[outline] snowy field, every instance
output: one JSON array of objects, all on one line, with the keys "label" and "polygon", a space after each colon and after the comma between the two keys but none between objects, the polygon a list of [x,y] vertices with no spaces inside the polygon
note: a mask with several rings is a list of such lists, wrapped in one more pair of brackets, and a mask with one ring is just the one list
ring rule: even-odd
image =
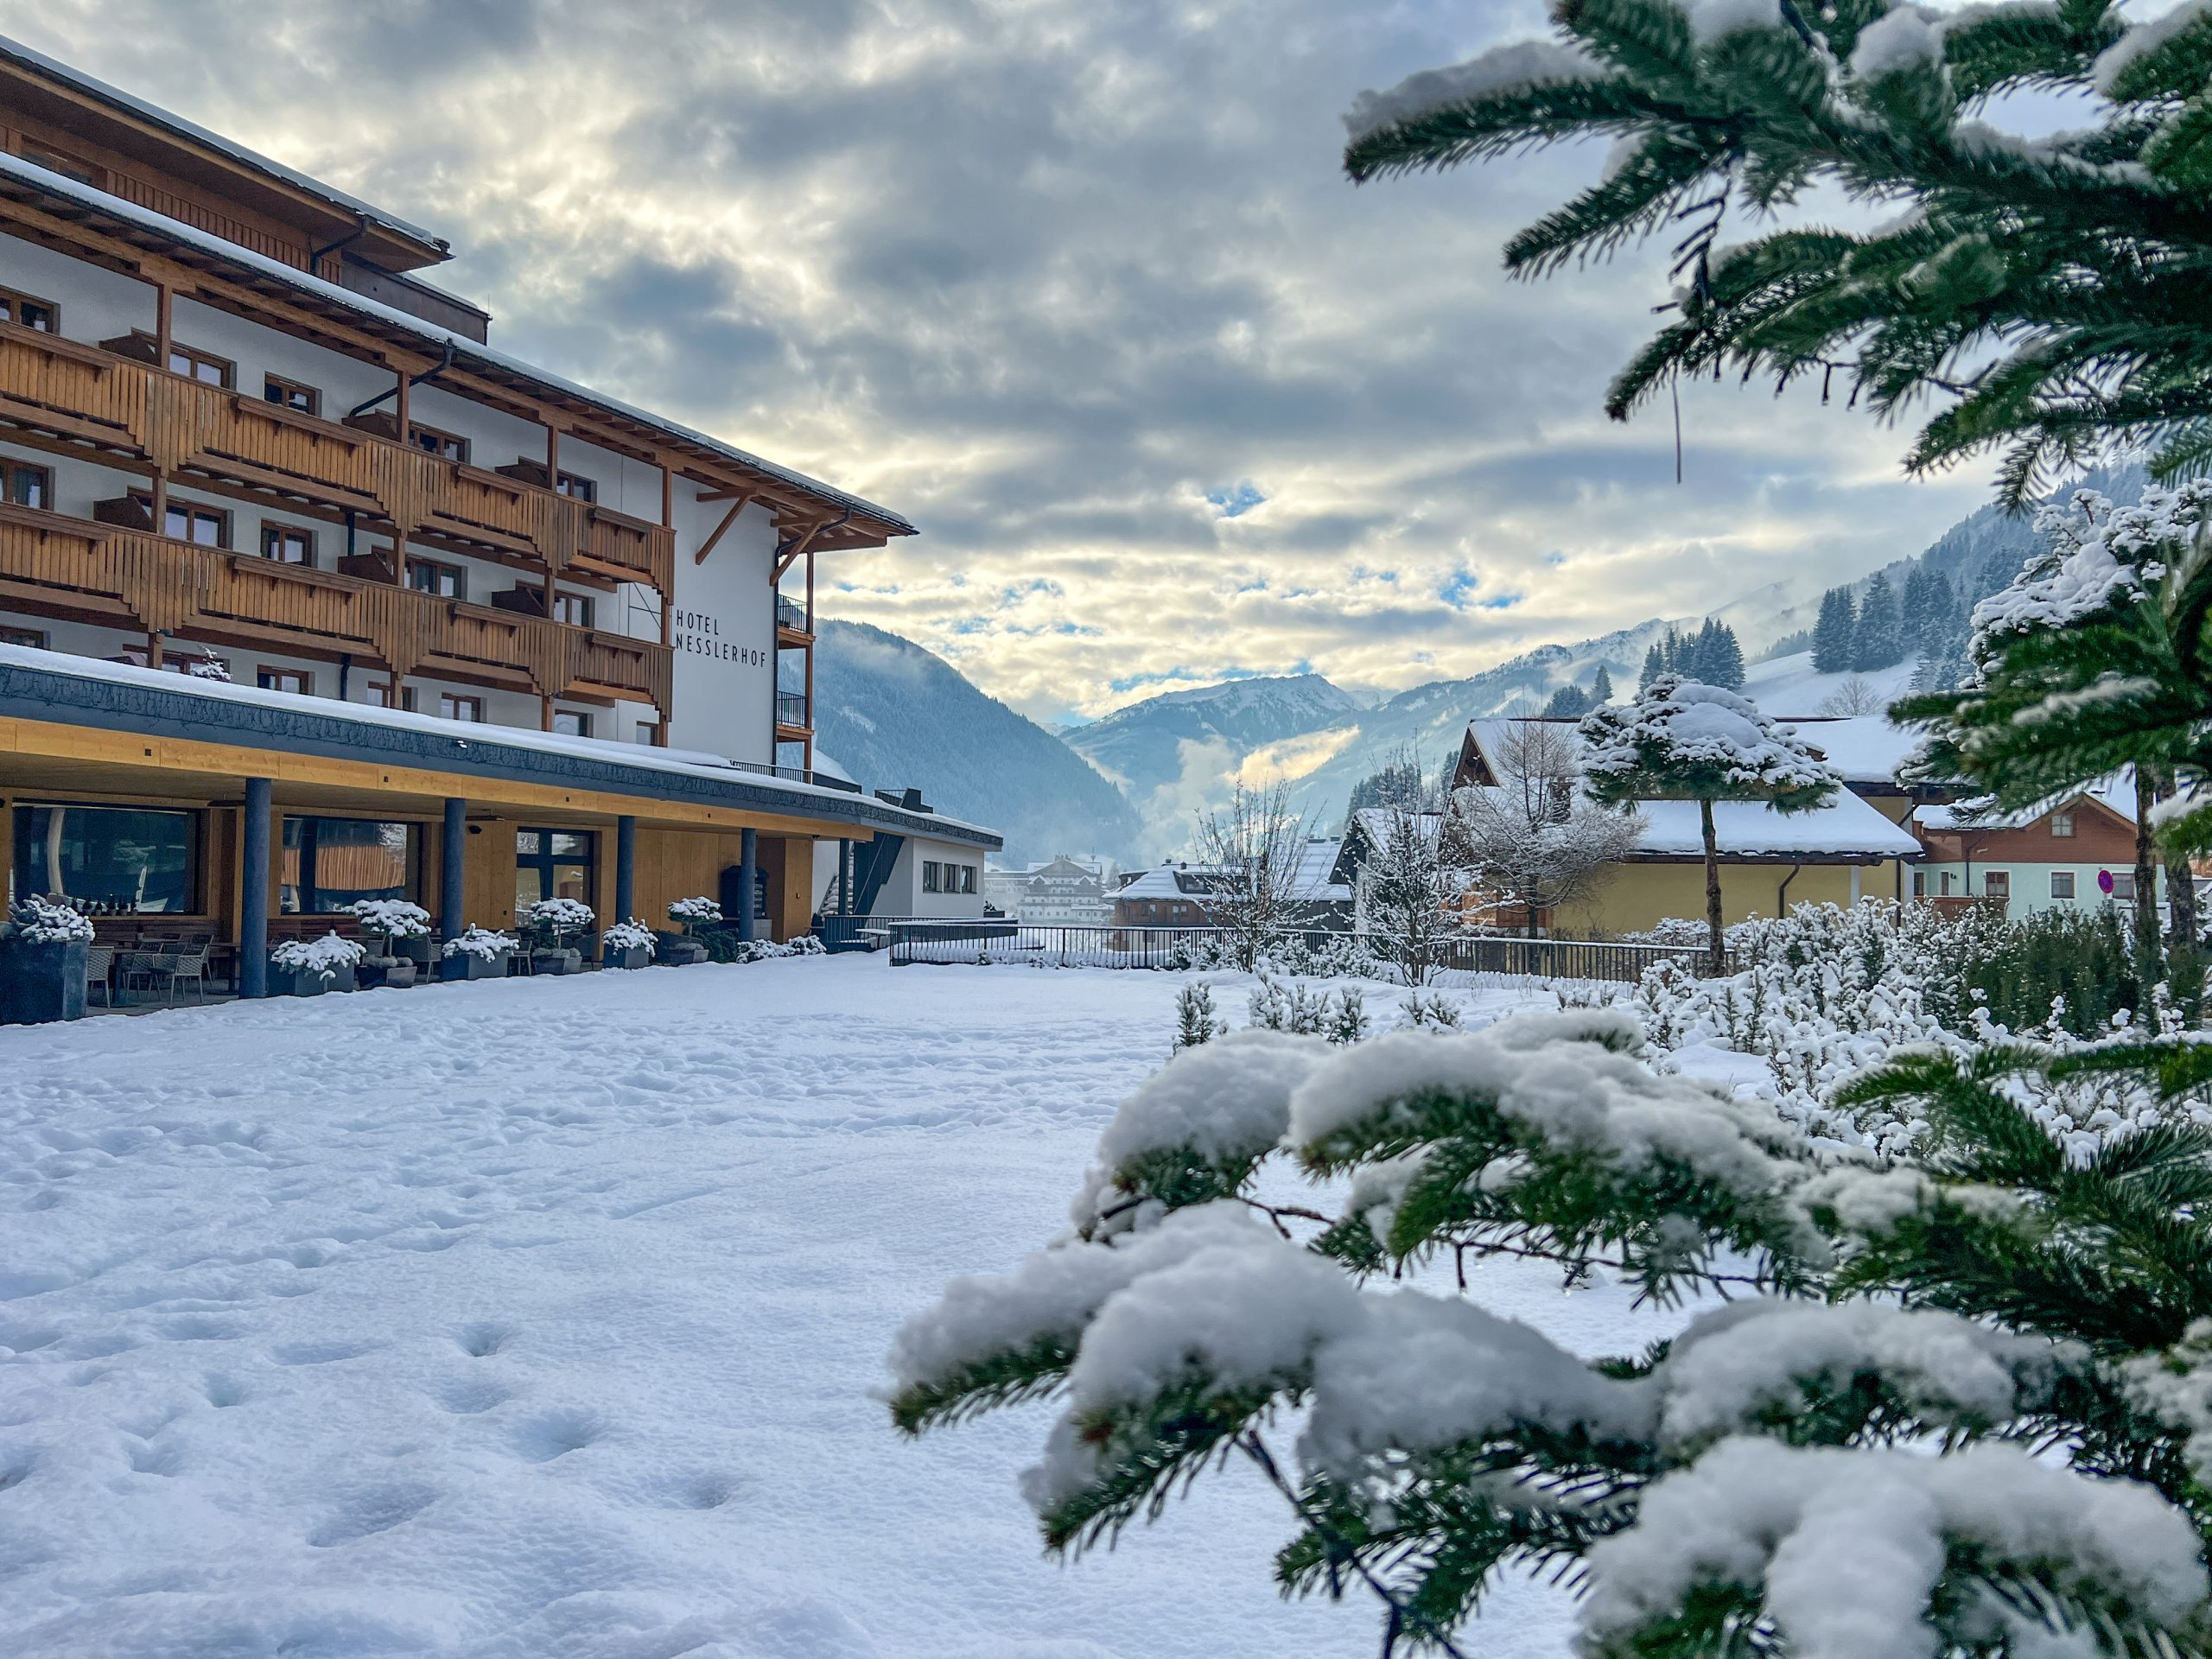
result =
[{"label": "snowy field", "polygon": [[[1281,1603],[1268,1583],[1268,1555],[1292,1529],[1279,1498],[1236,1468],[1102,1553],[1065,1567],[1045,1560],[1014,1488],[1048,1420],[1045,1407],[906,1442],[874,1398],[891,1332],[959,1272],[1003,1270],[1059,1229],[1099,1128],[1167,1051],[1176,978],[1152,974],[917,967],[851,957],[224,1007],[0,1033],[0,1618],[11,1655],[346,1659],[422,1654],[586,1659],[1328,1659],[1376,1651],[1373,1604]],[[1480,1269],[1479,1296],[1589,1354],[1634,1351],[1674,1325],[1606,1284],[1564,1297],[1554,1273],[1503,1262]],[[1535,1659],[1567,1651],[1557,1592],[1514,1585],[1474,1634],[1478,1650]],[[1215,975],[1223,1009],[1242,1021],[1246,986]]]}]

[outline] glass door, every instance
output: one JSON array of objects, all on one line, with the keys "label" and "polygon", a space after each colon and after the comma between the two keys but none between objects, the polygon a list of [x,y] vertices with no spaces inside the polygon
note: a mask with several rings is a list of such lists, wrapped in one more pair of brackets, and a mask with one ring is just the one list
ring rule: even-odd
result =
[{"label": "glass door", "polygon": [[596,837],[595,833],[543,829],[523,829],[517,831],[516,914],[531,905],[548,898],[567,898],[588,905],[594,904]]}]

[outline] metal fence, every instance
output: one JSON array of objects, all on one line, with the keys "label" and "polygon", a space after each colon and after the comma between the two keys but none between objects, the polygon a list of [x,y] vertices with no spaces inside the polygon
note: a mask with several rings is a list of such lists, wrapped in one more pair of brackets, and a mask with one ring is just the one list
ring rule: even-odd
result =
[{"label": "metal fence", "polygon": [[[1201,926],[1032,925],[1008,920],[962,921],[922,918],[867,921],[824,918],[856,925],[852,937],[887,944],[892,965],[1019,963],[1051,966],[1173,969],[1226,961],[1224,931]],[[1669,960],[1700,972],[1707,957],[1703,947],[1485,936],[1440,941],[1428,955],[1428,976],[1523,978],[1633,982],[1653,963]],[[1395,957],[1388,940],[1316,931],[1287,935],[1278,949],[1294,958],[1301,946],[1324,970],[1340,961],[1347,970],[1361,958],[1389,963]]]}]

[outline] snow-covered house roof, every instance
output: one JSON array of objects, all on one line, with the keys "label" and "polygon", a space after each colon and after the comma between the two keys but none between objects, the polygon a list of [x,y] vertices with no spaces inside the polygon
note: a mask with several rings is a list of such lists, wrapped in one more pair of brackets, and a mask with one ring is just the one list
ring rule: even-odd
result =
[{"label": "snow-covered house roof", "polygon": [[1971,800],[1922,805],[1915,810],[1912,821],[1923,830],[1936,833],[1963,833],[2021,829],[2031,825],[2057,809],[2085,801],[2110,813],[2133,829],[2136,817],[2133,768],[2127,767],[2085,788],[2060,793],[2025,807],[2009,810],[1978,810],[1980,802]]},{"label": "snow-covered house roof", "polygon": [[[1713,807],[1716,842],[1722,858],[1863,861],[1916,857],[1922,849],[1916,839],[1847,788],[1839,790],[1827,806],[1788,815],[1760,802],[1716,802]],[[1651,799],[1637,804],[1648,826],[1636,858],[1668,859],[1702,856],[1702,832],[1697,801]],[[1498,719],[1471,721],[1467,742],[1491,765],[1516,722]],[[1572,723],[1552,723],[1572,740],[1578,759],[1584,748],[1579,732]],[[1862,747],[1873,752],[1876,743],[1870,737]],[[1830,725],[1857,725],[1856,721],[1832,721]]]},{"label": "snow-covered house roof", "polygon": [[743,467],[768,475],[833,507],[868,517],[899,534],[918,533],[902,515],[692,429],[582,385],[469,337],[271,259],[213,234],[35,165],[18,156],[0,151],[0,175],[156,232],[259,276],[273,279],[322,302],[417,337],[439,353],[450,350],[453,361],[520,378],[689,444],[702,447]]},{"label": "snow-covered house roof", "polygon": [[[1198,899],[1217,890],[1228,877],[1225,867],[1171,861],[1141,873],[1108,895],[1117,899]],[[1351,902],[1351,887],[1334,880],[1333,874],[1341,843],[1334,838],[1309,837],[1301,844],[1291,881],[1292,895],[1316,904]]]},{"label": "snow-covered house roof", "polygon": [[1854,788],[1895,788],[1897,768],[1920,746],[1921,737],[1878,715],[1798,719],[1791,722],[1802,741],[1815,750]]}]

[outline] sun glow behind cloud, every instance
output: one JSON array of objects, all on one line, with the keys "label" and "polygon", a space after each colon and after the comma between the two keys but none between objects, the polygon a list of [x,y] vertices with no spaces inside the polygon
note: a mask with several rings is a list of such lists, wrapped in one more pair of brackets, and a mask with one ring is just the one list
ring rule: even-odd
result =
[{"label": "sun glow behind cloud", "polygon": [[1425,3],[1376,12],[1313,0],[796,0],[710,7],[661,0],[609,7],[570,0],[296,0],[276,15],[246,1],[65,0],[11,26],[31,42],[448,235],[460,257],[433,277],[489,305],[503,346],[900,508],[924,537],[828,563],[824,609],[917,638],[990,691],[1043,718],[1099,714],[1162,686],[1306,665],[1346,683],[1388,689],[1484,667],[1527,645],[1711,607],[1777,579],[1815,587],[1915,550],[1984,495],[1979,476],[1909,485],[1896,472],[1905,436],[1808,396],[1705,385],[1684,392],[1685,486],[1675,486],[1670,420],[1609,426],[1598,411],[1605,382],[1649,326],[1658,254],[1530,286],[1498,275],[1501,241],[1599,168],[1592,153],[1353,190],[1338,175],[1338,113],[1357,91],[1541,26],[1534,4]]}]

